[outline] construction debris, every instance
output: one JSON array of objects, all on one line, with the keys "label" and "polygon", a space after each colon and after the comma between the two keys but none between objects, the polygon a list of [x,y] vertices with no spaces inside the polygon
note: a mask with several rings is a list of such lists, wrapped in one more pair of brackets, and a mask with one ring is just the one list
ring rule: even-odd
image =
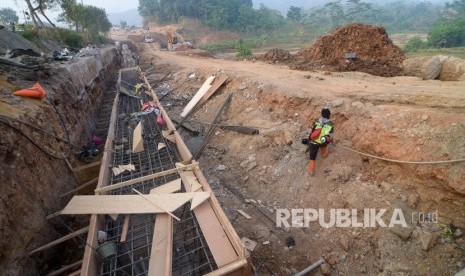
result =
[{"label": "construction debris", "polygon": [[242,237],[241,240],[244,244],[247,250],[252,251],[254,251],[255,248],[257,244],[258,243],[246,237]]},{"label": "construction debris", "polygon": [[134,171],[136,170],[134,165],[130,164],[126,165],[121,165],[117,167],[112,168],[113,173],[116,177],[117,176],[122,173],[126,171],[130,171],[128,172]]},{"label": "construction debris", "polygon": [[238,214],[239,213],[247,219],[251,219],[252,217],[248,214],[242,210],[237,210]]}]

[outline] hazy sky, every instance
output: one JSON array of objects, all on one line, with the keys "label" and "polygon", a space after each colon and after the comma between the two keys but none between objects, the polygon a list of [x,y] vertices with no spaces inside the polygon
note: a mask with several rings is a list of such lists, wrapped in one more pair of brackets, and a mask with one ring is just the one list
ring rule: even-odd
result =
[{"label": "hazy sky", "polygon": [[[77,0],[78,2],[82,1],[82,3],[99,7],[104,8],[108,12],[117,12],[137,8],[139,1],[137,0],[97,0],[99,1],[92,0]],[[20,22],[24,21],[24,16],[23,18],[21,10],[27,10],[27,6],[24,0],[0,0],[0,8],[4,8],[7,7],[11,8],[16,11],[18,16],[20,16]],[[47,15],[51,17],[52,21],[56,18],[59,12],[55,12],[53,13],[47,13]]]},{"label": "hazy sky", "polygon": [[[81,1],[85,4],[93,5],[99,7],[104,8],[108,13],[124,11],[131,9],[137,9],[139,1],[137,0],[76,0]],[[306,7],[304,8],[332,1],[330,0],[293,0],[289,1],[277,0],[253,0],[255,8],[259,3],[263,3],[268,7],[280,10],[285,13],[288,7],[292,5],[299,7]],[[25,21],[21,11],[27,9],[27,7],[24,0],[0,0],[0,8],[9,7],[15,10],[20,18],[20,22]],[[50,12],[46,14],[49,15],[53,21],[57,18],[58,12],[50,13]],[[365,0],[368,2],[374,2],[383,3],[395,0]],[[430,0],[430,2],[441,3],[447,2],[447,0]],[[413,1],[419,2],[422,0],[414,0]]]}]

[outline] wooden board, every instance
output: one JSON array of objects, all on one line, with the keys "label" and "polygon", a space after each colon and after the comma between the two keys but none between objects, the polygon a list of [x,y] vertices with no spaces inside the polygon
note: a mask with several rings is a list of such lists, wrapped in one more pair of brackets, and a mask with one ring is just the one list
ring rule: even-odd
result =
[{"label": "wooden board", "polygon": [[132,152],[135,153],[141,152],[145,150],[144,149],[142,134],[142,122],[139,122],[139,123],[134,130],[133,135],[133,141]]},{"label": "wooden board", "polygon": [[228,78],[227,76],[223,75],[222,75],[215,79],[215,81],[212,86],[208,91],[202,98],[199,102],[197,106],[201,106],[206,103],[211,96],[225,83]]},{"label": "wooden board", "polygon": [[251,219],[252,217],[242,210],[237,210],[238,214],[239,213],[243,216],[248,219]]},{"label": "wooden board", "polygon": [[[230,275],[230,273],[238,271],[240,268],[244,268],[247,267],[248,264],[247,259],[239,259],[239,260],[224,266],[214,271],[204,275],[205,276],[219,276]],[[250,275],[248,274],[241,274],[244,275]]]},{"label": "wooden board", "polygon": [[85,233],[88,232],[89,228],[89,226],[87,226],[69,234],[63,237],[53,241],[30,252],[29,255],[29,256],[35,253],[49,248],[66,241],[77,236]]},{"label": "wooden board", "polygon": [[204,83],[201,88],[200,88],[196,94],[186,106],[180,115],[182,117],[186,117],[191,111],[195,106],[202,98],[208,91],[211,88],[211,84],[215,78],[215,76],[210,76]]},{"label": "wooden board", "polygon": [[162,134],[164,138],[173,143],[176,144],[176,140],[174,134],[174,132],[172,131],[162,131]]},{"label": "wooden board", "polygon": [[116,184],[96,189],[95,192],[98,193],[102,193],[110,191],[116,189],[139,183],[145,181],[154,179],[163,176],[179,172],[179,171],[188,170],[193,168],[198,167],[198,162],[193,162],[191,164],[160,172],[154,174],[141,177]]},{"label": "wooden board", "polygon": [[200,195],[193,198],[191,204],[191,210],[193,210],[199,206],[199,205],[203,203],[209,198],[210,198],[210,193],[208,192],[202,193],[204,195],[200,196]]},{"label": "wooden board", "polygon": [[[218,266],[218,268],[238,260],[238,256],[227,235],[223,227],[217,218],[215,213],[209,203],[205,202],[193,210],[195,214],[214,259]],[[186,191],[190,191],[192,186],[189,182],[189,178],[185,176],[193,172],[180,172],[181,177]]]},{"label": "wooden board", "polygon": [[157,214],[155,222],[150,259],[148,275],[161,275],[168,276],[172,275],[172,259],[173,251],[172,253],[173,243],[173,219],[169,215],[165,214]]},{"label": "wooden board", "polygon": [[81,190],[87,187],[97,183],[98,181],[98,177],[95,178],[83,184],[72,190],[67,192],[60,195],[60,198],[62,198],[69,195]]},{"label": "wooden board", "polygon": [[150,190],[150,194],[161,194],[174,193],[181,190],[181,178],[175,180],[161,186],[154,188]]},{"label": "wooden board", "polygon": [[[108,195],[86,196],[74,196],[65,208],[61,212],[62,215],[95,214],[133,214],[156,213],[164,213],[164,210],[172,212],[187,202],[191,200],[196,196],[204,198],[205,196],[202,191],[197,193],[156,194],[146,195],[145,196],[150,202],[141,199],[141,195]],[[156,204],[151,204],[151,202],[155,202]]]},{"label": "wooden board", "polygon": [[82,265],[83,260],[81,260],[74,263],[61,268],[62,269],[57,270],[46,275],[47,276],[53,276],[62,275],[63,273],[64,272],[70,269],[79,265]]},{"label": "wooden board", "polygon": [[122,243],[126,242],[128,230],[129,226],[130,216],[129,214],[126,214],[121,234],[121,237],[120,242]]}]

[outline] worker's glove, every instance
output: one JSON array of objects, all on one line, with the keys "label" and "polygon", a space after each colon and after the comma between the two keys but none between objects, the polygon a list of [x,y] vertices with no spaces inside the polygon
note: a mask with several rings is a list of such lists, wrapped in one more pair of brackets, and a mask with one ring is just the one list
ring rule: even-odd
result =
[{"label": "worker's glove", "polygon": [[323,144],[327,144],[331,143],[331,137],[329,136],[323,136],[322,138],[321,136],[321,141]]}]

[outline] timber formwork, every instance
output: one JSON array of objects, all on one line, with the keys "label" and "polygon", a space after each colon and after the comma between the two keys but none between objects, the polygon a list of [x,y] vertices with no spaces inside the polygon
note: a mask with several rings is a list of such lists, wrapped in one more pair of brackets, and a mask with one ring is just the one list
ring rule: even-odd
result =
[{"label": "timber formwork", "polygon": [[[245,275],[251,275],[247,252],[213,194],[202,172],[197,167],[190,171],[182,171],[133,184],[101,194],[119,195],[134,194],[133,188],[143,194],[149,194],[150,190],[181,177],[183,183],[181,192],[192,192],[190,182],[194,179],[202,186],[201,190],[212,193],[210,199],[191,211],[189,202],[174,212],[181,221],[173,220],[168,215],[159,214],[117,215],[92,215],[82,267],[81,275]],[[148,89],[134,97],[123,93],[117,93],[113,106],[109,130],[102,162],[97,189],[176,168],[176,162],[187,162],[193,158],[165,111],[161,106],[152,88],[138,67],[120,70],[118,86],[126,86],[126,91],[134,88],[137,83],[143,82]],[[114,241],[117,245],[117,255],[102,260],[94,249],[98,247],[97,236],[98,231],[105,231],[108,235],[107,241]],[[141,103],[151,102],[159,108],[168,125],[162,129],[157,123],[156,113],[134,116],[141,108]],[[138,154],[129,150],[132,146],[134,128],[140,121],[143,127],[143,136],[144,150]],[[111,167],[133,164],[137,170],[116,175],[112,174]],[[176,143],[169,142],[161,132],[165,130],[172,134]],[[156,234],[165,230],[171,231],[166,238],[158,238]],[[165,254],[160,254],[160,244],[168,241]],[[167,146],[158,151],[158,143],[162,143]],[[154,256],[158,256],[162,260],[153,260]]]}]

